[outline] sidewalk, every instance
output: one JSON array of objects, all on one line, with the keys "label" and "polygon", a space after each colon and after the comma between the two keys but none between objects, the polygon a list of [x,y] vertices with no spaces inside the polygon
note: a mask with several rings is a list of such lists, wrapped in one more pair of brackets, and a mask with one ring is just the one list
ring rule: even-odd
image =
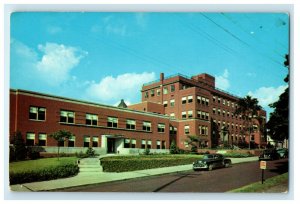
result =
[{"label": "sidewalk", "polygon": [[[169,167],[141,170],[129,172],[114,173],[104,172],[79,172],[79,174],[73,177],[54,180],[38,182],[29,183],[13,185],[10,186],[11,191],[27,192],[38,191],[46,191],[66,188],[78,186],[108,182],[121,180],[125,180],[135,178],[150,176],[165,174],[184,171],[192,170],[192,164],[184,165]],[[249,157],[247,158],[231,158],[233,164],[235,164],[243,162],[258,161],[258,157]]]}]

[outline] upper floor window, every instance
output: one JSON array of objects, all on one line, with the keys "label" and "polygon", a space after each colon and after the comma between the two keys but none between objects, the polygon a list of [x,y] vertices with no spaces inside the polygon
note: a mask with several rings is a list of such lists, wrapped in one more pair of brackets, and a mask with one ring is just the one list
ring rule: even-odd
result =
[{"label": "upper floor window", "polygon": [[168,105],[168,101],[164,101],[163,103],[164,107],[167,107]]},{"label": "upper floor window", "polygon": [[226,103],[225,99],[223,99],[223,105],[227,104]]},{"label": "upper floor window", "polygon": [[192,103],[193,101],[193,96],[188,96],[188,103]]},{"label": "upper floor window", "polygon": [[143,122],[143,130],[146,131],[150,132],[151,130],[151,123],[149,122]]},{"label": "upper floor window", "polygon": [[186,112],[182,112],[182,119],[186,119]]},{"label": "upper floor window", "polygon": [[155,95],[154,90],[151,90],[150,93],[151,97],[153,97]]},{"label": "upper floor window", "polygon": [[184,132],[185,134],[189,134],[190,133],[190,129],[189,125],[185,125],[187,126],[184,126]]},{"label": "upper floor window", "polygon": [[135,120],[127,119],[126,122],[126,129],[128,129],[135,130],[136,126],[136,121]]},{"label": "upper floor window", "polygon": [[187,97],[186,99],[186,97],[182,97],[182,104],[186,104]]},{"label": "upper floor window", "polygon": [[75,113],[72,111],[66,111],[62,110],[61,112],[60,110],[60,122],[70,123],[74,123],[75,119]]},{"label": "upper floor window", "polygon": [[165,124],[159,123],[157,127],[158,127],[158,130],[157,131],[161,133],[164,133],[165,131]]},{"label": "upper floor window", "polygon": [[209,99],[205,99],[205,102],[208,107],[209,104]]},{"label": "upper floor window", "polygon": [[170,113],[170,119],[175,119],[175,113]]},{"label": "upper floor window", "polygon": [[163,87],[163,94],[168,94],[168,87]]},{"label": "upper floor window", "polygon": [[170,102],[170,106],[173,107],[175,106],[175,99],[171,99]]},{"label": "upper floor window", "polygon": [[213,96],[213,102],[216,102],[216,96]]},{"label": "upper floor window", "polygon": [[230,106],[230,101],[227,101],[227,105]]},{"label": "upper floor window", "polygon": [[175,91],[175,85],[171,85],[170,87],[172,93],[173,92]]},{"label": "upper floor window", "polygon": [[161,96],[160,95],[161,90],[159,89],[155,90],[157,91],[157,96]]},{"label": "upper floor window", "polygon": [[188,112],[188,118],[192,118],[193,116],[193,111],[191,110],[189,111]]},{"label": "upper floor window", "polygon": [[98,116],[94,114],[86,114],[86,125],[90,125],[97,126],[98,120]]},{"label": "upper floor window", "polygon": [[199,103],[200,105],[201,101],[201,96],[197,96],[197,103]]},{"label": "upper floor window", "polygon": [[222,102],[221,101],[221,98],[219,96],[218,98],[218,103]]},{"label": "upper floor window", "polygon": [[213,108],[213,114],[217,113],[216,112],[216,108]]},{"label": "upper floor window", "polygon": [[45,120],[46,112],[46,108],[39,107],[35,107],[31,106],[29,112],[29,119],[34,120]]},{"label": "upper floor window", "polygon": [[108,116],[107,127],[111,127],[116,128],[118,127],[118,118],[114,117],[109,117]]},{"label": "upper floor window", "polygon": [[150,97],[148,95],[148,91],[147,93],[146,91],[144,97],[146,98]]}]

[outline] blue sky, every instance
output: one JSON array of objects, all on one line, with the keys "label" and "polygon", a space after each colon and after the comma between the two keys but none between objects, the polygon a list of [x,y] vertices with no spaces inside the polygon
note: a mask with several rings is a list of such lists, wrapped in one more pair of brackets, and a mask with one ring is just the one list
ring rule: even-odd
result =
[{"label": "blue sky", "polygon": [[141,99],[140,91],[142,84],[159,78],[160,72],[164,72],[166,76],[178,73],[190,76],[202,73],[208,73],[216,78],[217,87],[236,95],[243,97],[249,94],[259,99],[260,104],[269,112],[268,104],[274,102],[287,86],[283,81],[288,71],[283,65],[284,55],[288,53],[289,41],[288,33],[289,29],[289,16],[283,13],[103,13],[81,12],[76,13],[68,12],[19,12],[11,14],[10,73],[10,88],[23,89],[112,105],[117,104],[122,98],[129,104],[138,103]]}]

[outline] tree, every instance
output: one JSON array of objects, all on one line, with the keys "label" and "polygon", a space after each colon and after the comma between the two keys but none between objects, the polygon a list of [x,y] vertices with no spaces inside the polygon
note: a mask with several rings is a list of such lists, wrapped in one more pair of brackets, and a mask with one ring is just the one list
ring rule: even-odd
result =
[{"label": "tree", "polygon": [[197,152],[199,141],[199,137],[194,135],[188,135],[187,138],[186,142],[191,146],[191,152],[195,152],[193,153]]},{"label": "tree", "polygon": [[[284,140],[289,138],[289,87],[287,87],[283,93],[280,96],[278,101],[273,103],[269,105],[272,109],[273,107],[275,111],[270,114],[270,118],[267,124],[267,128],[269,129],[269,133],[272,139],[276,141],[284,141]],[[289,70],[289,55],[286,55],[286,60],[284,64]],[[289,81],[289,75],[288,73],[284,80],[287,84]]]},{"label": "tree", "polygon": [[24,160],[27,156],[27,149],[24,140],[23,140],[21,132],[17,131],[13,136],[12,145],[10,155],[10,160]]},{"label": "tree", "polygon": [[261,106],[259,105],[258,104],[258,100],[255,98],[250,97],[252,96],[246,96],[245,98],[241,98],[237,103],[238,107],[235,112],[235,114],[241,115],[243,120],[244,120],[245,130],[246,133],[248,133],[249,139],[249,149],[251,148],[250,144],[251,139],[251,135],[254,121],[253,116],[256,116],[260,110],[262,110]]},{"label": "tree", "polygon": [[49,135],[51,137],[57,141],[58,152],[57,156],[58,154],[58,161],[59,159],[59,155],[60,143],[65,141],[67,139],[73,136],[73,134],[69,131],[64,130],[60,130],[58,131],[53,133]]},{"label": "tree", "polygon": [[175,142],[173,139],[170,146],[170,154],[177,154],[178,152],[178,147],[177,147]]}]

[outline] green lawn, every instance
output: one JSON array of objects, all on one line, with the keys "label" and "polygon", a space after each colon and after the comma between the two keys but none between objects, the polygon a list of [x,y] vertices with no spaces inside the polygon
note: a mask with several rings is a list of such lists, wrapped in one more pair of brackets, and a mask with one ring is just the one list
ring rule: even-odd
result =
[{"label": "green lawn", "polygon": [[286,184],[288,181],[288,173],[286,173],[281,175],[273,177],[269,179],[267,179],[262,185],[261,181],[236,189],[229,191],[229,193],[234,193],[241,192],[239,193],[252,192],[263,192],[273,187],[275,187],[279,185],[286,185]]},{"label": "green lawn", "polygon": [[44,168],[56,166],[63,164],[74,164],[77,160],[77,158],[75,157],[63,157],[59,158],[59,160],[56,158],[47,158],[34,160],[22,161],[17,162],[13,162],[9,164],[9,171],[14,173],[23,172],[34,170],[44,169]]}]

